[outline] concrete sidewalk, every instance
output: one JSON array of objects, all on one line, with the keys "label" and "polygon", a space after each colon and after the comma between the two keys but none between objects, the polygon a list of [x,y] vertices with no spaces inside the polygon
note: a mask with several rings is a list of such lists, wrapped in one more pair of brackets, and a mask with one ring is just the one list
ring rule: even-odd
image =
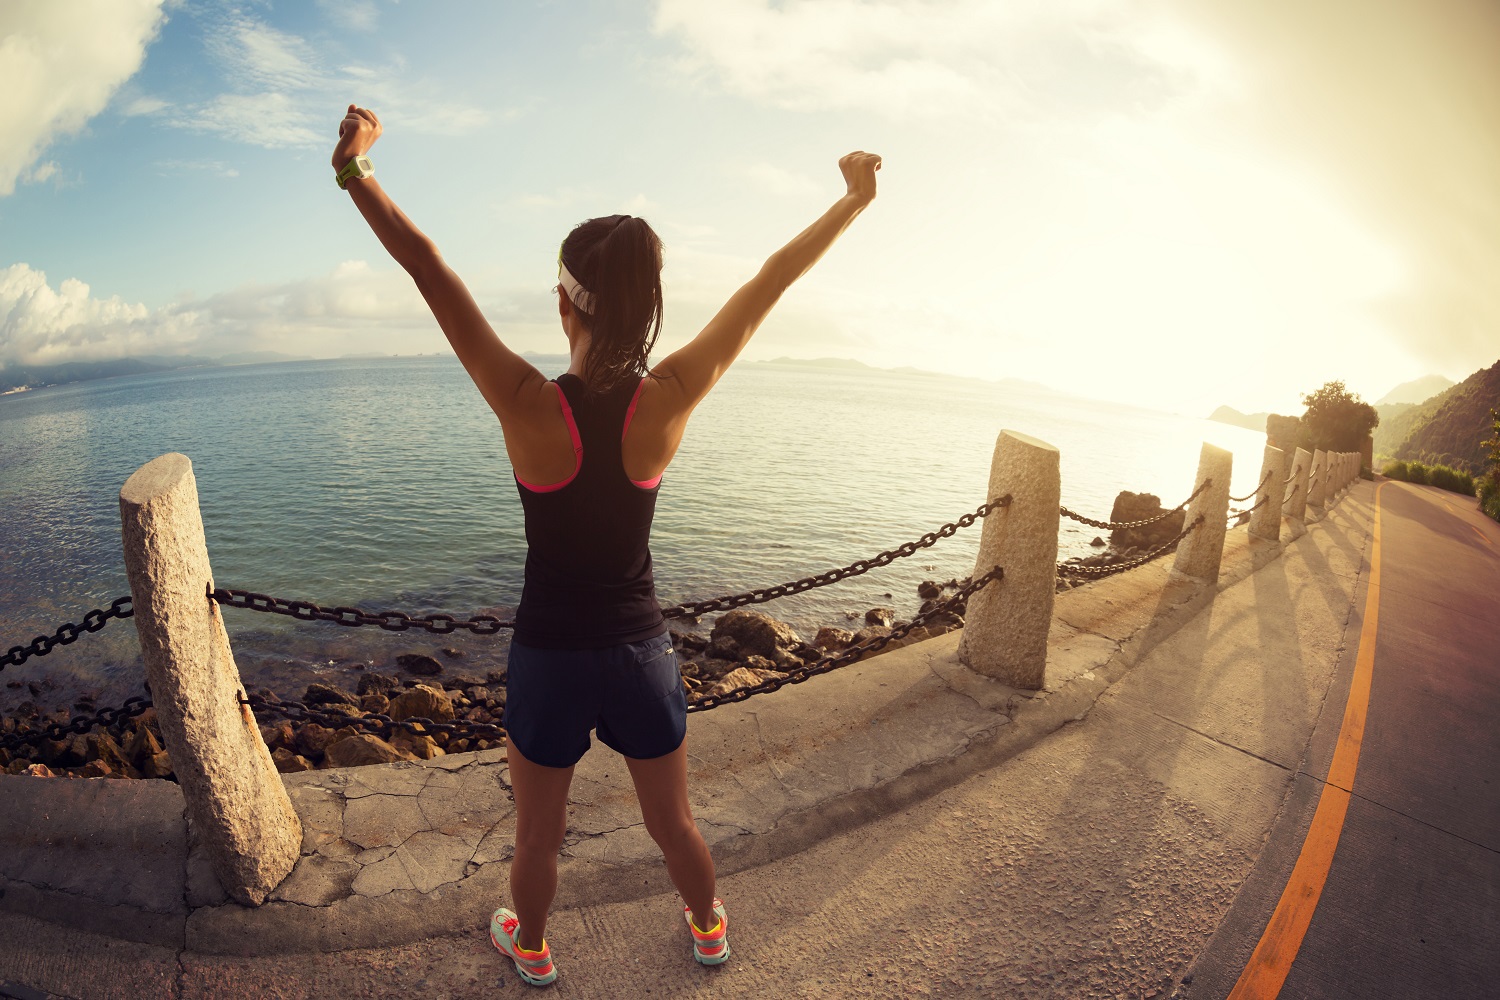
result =
[{"label": "concrete sidewalk", "polygon": [[[1198,952],[1250,866],[1284,797],[1337,668],[1369,524],[1362,483],[1303,536],[1278,547],[1230,532],[1223,578],[1215,589],[1170,580],[1165,561],[1058,596],[1045,691],[1032,696],[970,673],[955,661],[955,633],[691,719],[692,792],[733,915],[735,959],[718,971],[692,964],[669,882],[638,817],[623,766],[604,750],[579,765],[556,914],[548,936],[559,956],[559,996],[632,996],[646,993],[890,995],[894,992],[1058,996],[1158,995]],[[261,909],[228,903],[191,846],[175,784],[4,779],[0,871],[0,979],[70,996],[387,996],[419,990],[458,997],[520,987],[483,934],[489,911],[505,898],[511,830],[503,750],[426,762],[286,776],[306,832],[298,868]],[[927,946],[907,955],[911,934]]]}]

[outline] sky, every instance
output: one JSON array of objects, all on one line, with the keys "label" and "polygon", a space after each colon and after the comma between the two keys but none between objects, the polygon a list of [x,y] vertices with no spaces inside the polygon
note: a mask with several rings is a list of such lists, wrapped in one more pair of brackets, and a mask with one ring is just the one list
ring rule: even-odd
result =
[{"label": "sky", "polygon": [[370,155],[383,186],[463,276],[503,340],[520,351],[563,352],[553,296],[558,243],[579,220],[622,211],[648,219],[666,243],[664,354],[690,339],[740,283],[843,193],[836,160],[855,148],[882,154],[879,197],[816,268],[791,289],[746,351],[746,358],[837,357],[986,378],[1023,378],[1087,396],[1197,414],[1218,406],[1297,413],[1300,395],[1336,378],[1372,402],[1399,383],[1433,372],[1458,380],[1500,356],[1500,6],[1486,0],[1321,0],[1313,4],[1218,0],[582,0],[575,2],[8,0],[0,6],[0,367],[147,355],[430,353],[448,349],[407,276],[391,262],[332,179],[329,157],[347,103],[373,107],[386,129]]}]

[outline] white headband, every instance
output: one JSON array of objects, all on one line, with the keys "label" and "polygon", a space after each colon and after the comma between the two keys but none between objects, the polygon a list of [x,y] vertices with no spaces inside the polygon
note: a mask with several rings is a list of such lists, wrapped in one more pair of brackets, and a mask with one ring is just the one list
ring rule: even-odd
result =
[{"label": "white headband", "polygon": [[563,263],[559,260],[560,282],[569,299],[578,309],[587,314],[592,315],[594,311],[594,295],[583,288]]}]

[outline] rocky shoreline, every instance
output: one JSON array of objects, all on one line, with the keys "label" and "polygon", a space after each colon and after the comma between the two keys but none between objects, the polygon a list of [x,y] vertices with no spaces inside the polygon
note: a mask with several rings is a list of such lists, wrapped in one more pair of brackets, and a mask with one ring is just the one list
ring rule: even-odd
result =
[{"label": "rocky shoreline", "polygon": [[[708,632],[670,630],[688,700],[721,696],[740,688],[783,677],[827,654],[892,634],[903,623],[889,606],[846,615],[857,628],[824,625],[809,643],[787,623],[755,610],[735,610],[719,615]],[[505,701],[505,671],[489,671],[484,678],[453,671],[434,655],[412,652],[395,657],[400,677],[354,665],[360,672],[353,692],[336,684],[311,683],[298,699],[309,707],[350,717],[382,713],[397,722],[421,717],[437,722],[464,721],[501,726]],[[0,764],[6,773],[50,777],[175,779],[153,708],[142,714],[111,726],[0,752]],[[396,731],[387,740],[352,728],[327,727],[315,722],[278,719],[264,721],[259,728],[278,770],[284,773],[421,759],[504,745],[501,739]],[[9,681],[9,687],[28,686],[32,698],[0,719],[0,735],[29,732],[96,711],[95,694],[83,693],[67,708],[45,714],[36,704],[56,687],[45,678],[26,682]],[[934,615],[925,625],[883,647],[888,650],[936,636],[963,626],[963,603]],[[961,581],[928,581],[919,584],[920,614],[929,614]],[[463,651],[450,647],[434,651],[450,661],[462,658]],[[253,692],[267,701],[281,700],[275,691],[260,687]]]}]

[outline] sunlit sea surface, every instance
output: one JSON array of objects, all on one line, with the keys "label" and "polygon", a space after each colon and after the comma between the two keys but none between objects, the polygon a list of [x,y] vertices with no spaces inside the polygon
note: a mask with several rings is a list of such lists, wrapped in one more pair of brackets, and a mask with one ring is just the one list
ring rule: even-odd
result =
[{"label": "sunlit sea surface", "polygon": [[[118,490],[134,469],[162,453],[180,451],[193,461],[216,585],[338,605],[509,616],[520,596],[525,546],[521,511],[497,422],[455,358],[422,357],[288,363],[188,370],[87,382],[0,396],[0,650],[24,642],[128,591],[120,550]],[[1256,482],[1264,435],[1216,423],[974,380],[770,364],[740,364],[700,407],[662,484],[652,542],[659,596],[665,605],[783,582],[839,566],[913,539],[983,502],[997,432],[1010,428],[1052,443],[1061,451],[1063,503],[1103,519],[1119,489],[1155,493],[1171,506],[1191,493],[1201,441],[1210,441],[1235,452],[1233,495],[1250,493]],[[448,670],[480,676],[504,662],[504,639],[352,629],[230,609],[225,618],[245,681],[294,698],[314,678],[351,682],[355,663],[390,671],[397,653],[460,649]],[[881,604],[914,615],[919,581],[965,577],[974,569],[979,525],[883,570],[763,607],[810,635]],[[142,670],[132,622],[113,622],[102,631],[0,675],[7,682],[52,677],[59,687],[36,700],[49,712],[85,688],[110,704],[141,691]],[[1097,530],[1064,521],[1060,557],[1085,553]],[[0,706],[11,707],[31,692],[0,687]],[[550,377],[563,369],[562,359],[537,361]]]}]

